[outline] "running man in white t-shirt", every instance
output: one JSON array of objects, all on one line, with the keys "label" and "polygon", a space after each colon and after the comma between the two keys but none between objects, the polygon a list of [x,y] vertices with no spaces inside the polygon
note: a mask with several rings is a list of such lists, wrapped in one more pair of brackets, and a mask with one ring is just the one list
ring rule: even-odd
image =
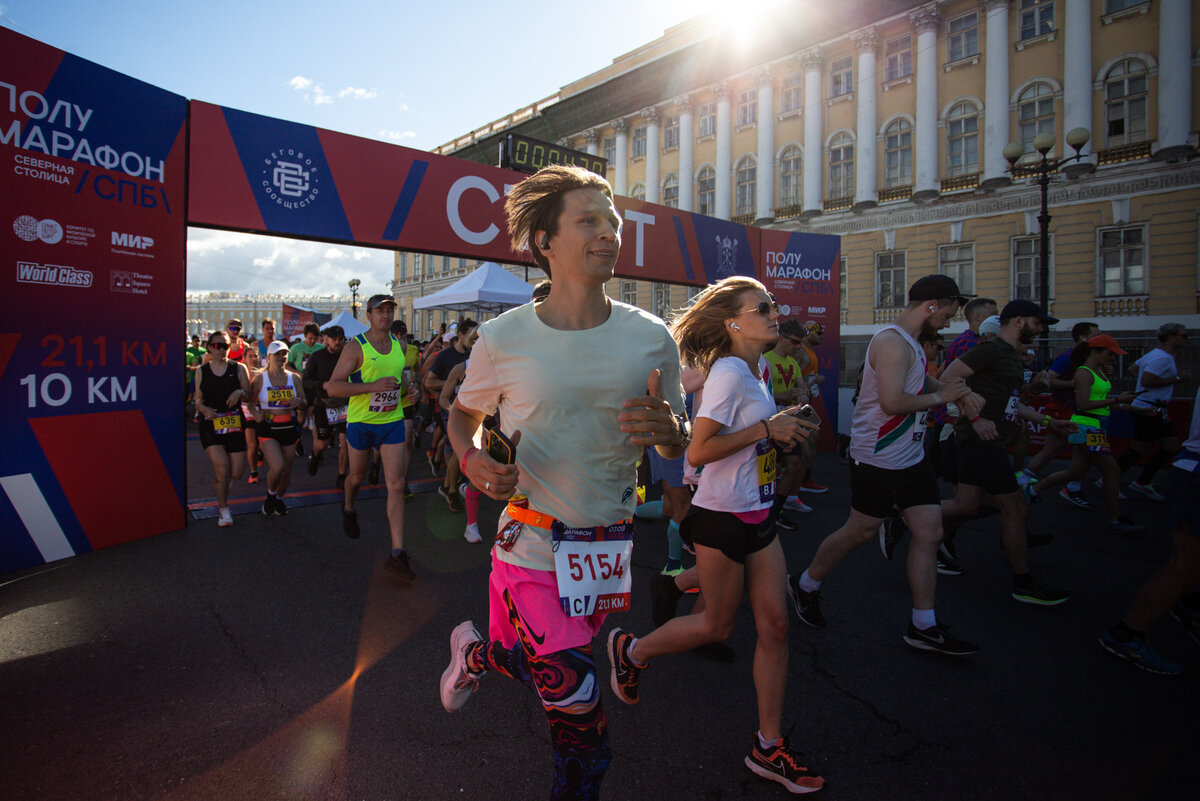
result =
[{"label": "running man in white t-shirt", "polygon": [[[505,204],[514,249],[529,249],[535,262],[554,279],[546,301],[520,306],[483,325],[448,421],[447,430],[466,476],[485,494],[510,503],[500,519],[492,560],[488,637],[484,640],[468,620],[451,633],[451,661],[441,679],[441,701],[448,712],[464,706],[485,671],[494,670],[520,681],[537,693],[548,719],[554,755],[553,799],[595,799],[611,756],[591,644],[608,612],[624,610],[629,602],[632,518],[636,500],[636,464],[643,447],[655,447],[664,458],[677,458],[686,448],[690,428],[684,423],[678,349],[661,319],[606,297],[603,286],[612,277],[620,246],[620,222],[606,180],[580,168],[557,165],[543,169],[512,189]],[[516,464],[499,464],[473,442],[484,417],[499,410],[502,429],[516,446]]]},{"label": "running man in white t-shirt", "polygon": [[1128,372],[1137,378],[1136,392],[1141,393],[1134,399],[1133,434],[1130,446],[1117,461],[1122,474],[1143,459],[1158,442],[1160,448],[1146,460],[1140,475],[1127,488],[1148,500],[1161,501],[1165,498],[1153,487],[1152,482],[1157,471],[1172,460],[1180,449],[1179,439],[1167,410],[1173,398],[1175,386],[1187,380],[1187,375],[1178,370],[1175,355],[1187,345],[1188,333],[1186,327],[1179,323],[1164,323],[1156,332],[1161,346],[1146,353],[1128,368]]}]

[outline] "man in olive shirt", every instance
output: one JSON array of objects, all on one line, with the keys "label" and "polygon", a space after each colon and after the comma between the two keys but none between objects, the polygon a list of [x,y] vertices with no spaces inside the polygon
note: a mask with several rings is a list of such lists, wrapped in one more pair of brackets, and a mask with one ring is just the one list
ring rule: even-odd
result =
[{"label": "man in olive shirt", "polygon": [[1018,395],[1025,376],[1020,351],[1033,342],[1045,327],[1059,322],[1030,300],[1013,300],[1001,310],[1001,332],[964,353],[944,370],[942,381],[964,378],[969,388],[984,398],[984,406],[977,417],[960,416],[955,425],[955,437],[958,444],[958,483],[954,499],[942,502],[943,522],[947,532],[977,513],[985,494],[991,494],[1001,511],[1001,536],[1013,573],[1013,599],[1025,603],[1046,606],[1058,605],[1069,599],[1070,593],[1049,586],[1030,574],[1025,526],[1028,508],[1026,498],[1018,485],[1005,445],[1015,437],[1019,419],[1036,422],[1064,433],[1075,428],[1071,423],[1052,419],[1021,403]]}]

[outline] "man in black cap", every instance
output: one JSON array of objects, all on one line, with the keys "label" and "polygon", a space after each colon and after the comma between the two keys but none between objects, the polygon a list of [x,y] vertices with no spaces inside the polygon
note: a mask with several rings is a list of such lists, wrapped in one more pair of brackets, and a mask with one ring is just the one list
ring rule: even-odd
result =
[{"label": "man in black cap", "polygon": [[1039,336],[1046,327],[1059,322],[1031,300],[1013,300],[1001,310],[1001,333],[968,350],[943,372],[943,381],[962,379],[985,400],[981,412],[960,414],[954,428],[958,446],[958,483],[954,499],[942,502],[943,524],[948,531],[977,513],[985,494],[992,495],[1001,512],[1001,536],[1013,573],[1012,597],[1019,602],[1045,606],[1061,605],[1071,594],[1048,585],[1030,574],[1025,526],[1028,509],[1026,499],[1017,482],[1004,444],[1014,438],[1020,420],[1031,421],[1064,433],[1074,430],[1072,423],[1053,419],[1020,402],[1019,393],[1025,375],[1020,353]]},{"label": "man in black cap", "polygon": [[799,618],[812,627],[825,627],[818,601],[821,582],[854,549],[875,537],[883,522],[898,506],[913,536],[908,554],[907,571],[912,594],[912,614],[904,639],[912,648],[958,656],[973,654],[978,649],[973,644],[956,639],[937,620],[934,609],[938,546],[942,538],[941,498],[935,474],[924,455],[925,413],[936,405],[954,401],[977,415],[984,399],[971,392],[962,377],[939,381],[928,374],[926,357],[917,339],[945,327],[965,300],[956,283],[947,276],[933,275],[919,279],[909,290],[909,303],[898,315],[895,323],[879,330],[868,345],[859,400],[855,406],[851,426],[852,501],[850,515],[844,526],[824,539],[808,569],[802,575],[789,577],[788,588]]}]

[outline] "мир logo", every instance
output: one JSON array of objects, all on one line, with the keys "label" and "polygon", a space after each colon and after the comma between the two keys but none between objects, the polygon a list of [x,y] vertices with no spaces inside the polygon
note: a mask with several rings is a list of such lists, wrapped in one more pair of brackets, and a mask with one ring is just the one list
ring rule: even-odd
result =
[{"label": "\u043c\u0438\u0440 logo", "polygon": [[280,148],[263,159],[263,167],[261,171],[261,187],[270,199],[283,208],[302,208],[313,202],[320,193],[318,167],[313,166],[312,159],[300,151],[293,148]]}]

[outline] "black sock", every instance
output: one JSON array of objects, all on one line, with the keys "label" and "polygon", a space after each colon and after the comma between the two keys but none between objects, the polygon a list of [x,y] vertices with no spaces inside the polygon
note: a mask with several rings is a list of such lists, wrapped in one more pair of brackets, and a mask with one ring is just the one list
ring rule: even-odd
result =
[{"label": "black sock", "polygon": [[1020,573],[1013,573],[1013,582],[1016,587],[1025,587],[1032,583],[1032,578],[1030,572]]}]

